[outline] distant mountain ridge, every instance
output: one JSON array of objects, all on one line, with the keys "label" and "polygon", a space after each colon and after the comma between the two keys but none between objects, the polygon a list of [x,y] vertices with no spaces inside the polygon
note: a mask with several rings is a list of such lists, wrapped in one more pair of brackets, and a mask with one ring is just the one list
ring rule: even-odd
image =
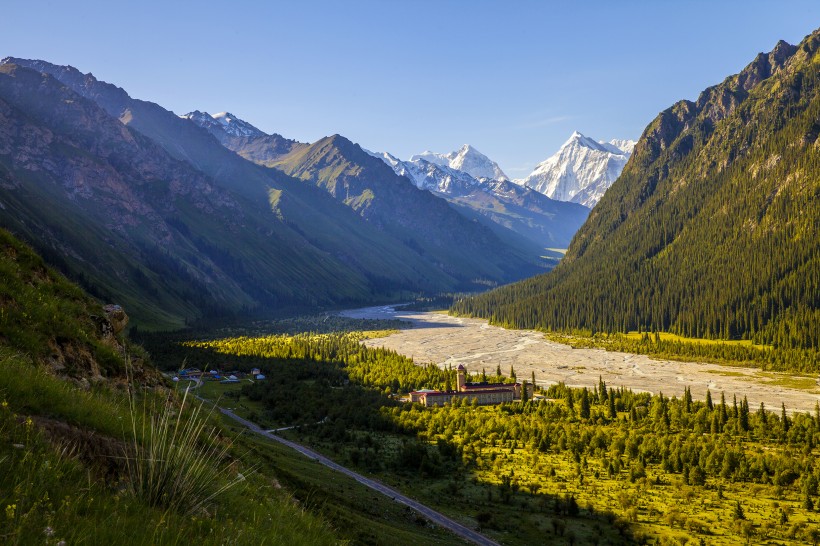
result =
[{"label": "distant mountain ridge", "polygon": [[659,114],[646,128],[621,176],[608,190],[575,237],[563,261],[553,271],[456,304],[455,311],[489,317],[508,326],[551,329],[585,329],[592,332],[665,331],[692,337],[746,339],[790,352],[775,364],[814,373],[820,368],[820,94],[820,33],[818,29],[796,46],[780,41],[770,53],[761,53],[739,73],[702,92],[696,101],[682,100]]},{"label": "distant mountain ridge", "polygon": [[207,129],[214,135],[217,131],[211,129],[218,129],[228,135],[234,137],[256,137],[264,135],[264,133],[249,123],[227,112],[223,112],[212,115],[205,112],[195,111],[179,117],[193,121],[197,124]]},{"label": "distant mountain ridge", "polygon": [[414,156],[409,161],[402,161],[386,152],[378,153],[368,152],[385,162],[399,175],[408,177],[417,187],[436,193],[465,211],[469,211],[482,221],[488,220],[522,235],[541,247],[565,248],[588,214],[588,209],[582,206],[553,200],[532,189],[517,185],[505,179],[476,178],[467,173],[444,164],[434,163],[422,158],[423,154]]},{"label": "distant mountain ridge", "polygon": [[[460,170],[419,159],[412,162],[402,162],[390,155],[367,152],[338,134],[310,144],[298,143],[275,134],[241,139],[227,137],[222,125],[193,112],[185,117],[211,131],[226,147],[253,161],[318,185],[359,212],[364,217],[388,230],[403,226],[396,236],[412,241],[422,236],[442,246],[445,233],[448,240],[462,242],[447,251],[456,257],[473,244],[460,233],[465,227],[452,223],[449,230],[435,229],[436,223],[425,219],[434,211],[439,223],[451,215],[440,208],[439,200],[408,189],[412,187],[430,191],[451,203],[459,215],[479,224],[499,237],[509,249],[533,263],[543,264],[544,247],[565,247],[588,213],[586,209],[552,201],[534,191],[518,187],[505,180],[477,179]],[[460,151],[438,158],[439,163],[481,166],[492,173],[497,165],[471,146],[465,145]],[[464,256],[465,264],[474,259]]]},{"label": "distant mountain ridge", "polygon": [[532,173],[523,179],[515,180],[516,183],[532,188],[554,199],[579,203],[591,208],[595,206],[607,190],[621,173],[633,150],[635,142],[630,140],[613,140],[609,142],[598,142],[575,131],[554,155],[536,166]]},{"label": "distant mountain ridge", "polygon": [[411,157],[410,161],[421,159],[437,165],[444,166],[466,173],[475,178],[479,179],[484,178],[503,181],[510,180],[497,164],[469,144],[464,144],[460,149],[447,154],[443,154],[427,151]]}]

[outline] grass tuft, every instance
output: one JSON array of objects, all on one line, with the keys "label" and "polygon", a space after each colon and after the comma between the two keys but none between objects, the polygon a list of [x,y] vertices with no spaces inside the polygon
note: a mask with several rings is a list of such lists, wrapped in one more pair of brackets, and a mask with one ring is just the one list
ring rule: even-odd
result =
[{"label": "grass tuft", "polygon": [[227,482],[222,479],[222,463],[233,441],[221,441],[216,427],[208,425],[213,409],[204,413],[202,404],[194,405],[189,401],[189,392],[187,388],[178,407],[174,402],[174,397],[168,396],[159,408],[145,396],[139,412],[132,392],[129,397],[131,419],[132,453],[127,459],[130,492],[148,506],[190,514],[196,512],[221,493],[243,481],[242,474]]}]

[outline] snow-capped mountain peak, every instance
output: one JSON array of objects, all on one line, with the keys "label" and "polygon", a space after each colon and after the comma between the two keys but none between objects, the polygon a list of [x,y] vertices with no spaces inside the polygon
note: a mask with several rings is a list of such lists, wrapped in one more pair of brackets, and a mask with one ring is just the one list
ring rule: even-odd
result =
[{"label": "snow-capped mountain peak", "polygon": [[228,112],[222,112],[212,115],[206,112],[201,112],[197,110],[181,116],[180,117],[190,120],[201,126],[210,130],[218,128],[228,135],[239,137],[253,137],[266,135],[266,134],[249,123],[239,118]]},{"label": "snow-capped mountain peak", "polygon": [[447,154],[436,153],[428,151],[412,156],[410,161],[423,160],[436,165],[448,167],[468,174],[474,178],[479,179],[484,178],[503,181],[510,180],[499,166],[485,155],[469,144],[464,144],[460,149]]},{"label": "snow-capped mountain peak", "polygon": [[608,187],[616,180],[631,154],[636,142],[629,140],[595,141],[576,130],[554,155],[536,166],[535,170],[525,179],[515,182],[531,187],[553,199],[575,202],[592,208],[600,199]]}]

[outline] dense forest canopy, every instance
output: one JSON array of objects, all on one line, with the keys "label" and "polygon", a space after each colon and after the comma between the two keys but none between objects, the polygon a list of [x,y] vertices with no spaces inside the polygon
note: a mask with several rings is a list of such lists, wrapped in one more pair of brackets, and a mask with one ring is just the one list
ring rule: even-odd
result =
[{"label": "dense forest canopy", "polygon": [[611,187],[572,242],[565,259],[553,272],[454,303],[453,312],[488,318],[505,326],[551,330],[583,329],[592,332],[665,331],[685,336],[718,339],[748,339],[778,348],[817,352],[820,347],[820,187],[820,77],[818,69],[820,32],[812,33],[797,47],[781,42],[769,55],[761,54],[742,72],[703,92],[696,102],[682,101],[660,114],[645,131],[621,177]]}]

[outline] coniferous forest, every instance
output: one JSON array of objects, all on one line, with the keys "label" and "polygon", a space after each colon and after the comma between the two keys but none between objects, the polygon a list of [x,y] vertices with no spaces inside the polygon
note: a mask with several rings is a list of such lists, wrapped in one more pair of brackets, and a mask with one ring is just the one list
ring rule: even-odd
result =
[{"label": "coniferous forest", "polygon": [[[398,402],[391,395],[422,387],[437,388],[455,381],[455,370],[416,366],[412,360],[390,351],[360,346],[361,332],[229,338],[176,345],[166,358],[206,366],[208,362],[228,362],[240,371],[260,366],[268,375],[264,382],[214,388],[213,396],[226,396],[230,404],[268,426],[301,425],[282,434],[323,451],[341,463],[369,473],[446,512],[468,517],[485,533],[506,543],[606,544],[629,543],[679,544],[683,543],[728,544],[769,540],[808,544],[820,540],[817,512],[820,478],[817,451],[820,440],[820,406],[811,414],[790,414],[783,408],[751,407],[745,397],[709,393],[704,401],[693,400],[691,391],[652,395],[609,386],[602,380],[592,388],[570,388],[561,383],[526,395],[526,401],[484,407],[461,399],[433,408]],[[301,493],[322,496],[313,490]]]},{"label": "coniferous forest", "polygon": [[[817,371],[820,342],[820,142],[820,73],[818,69],[820,33],[815,32],[796,47],[782,42],[768,55],[761,54],[742,72],[703,92],[696,102],[682,101],[660,114],[645,131],[620,179],[611,187],[572,242],[565,258],[553,272],[454,303],[453,312],[485,318],[503,326],[561,331],[582,330],[592,334],[600,332],[661,331],[696,338],[746,340],[789,352],[786,368]],[[776,357],[761,355],[762,361]]]}]

